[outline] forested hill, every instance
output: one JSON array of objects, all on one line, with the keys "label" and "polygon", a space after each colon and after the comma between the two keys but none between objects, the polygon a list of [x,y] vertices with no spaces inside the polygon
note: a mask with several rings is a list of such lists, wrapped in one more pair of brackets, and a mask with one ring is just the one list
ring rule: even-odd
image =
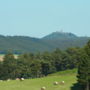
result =
[{"label": "forested hill", "polygon": [[47,40],[56,39],[64,39],[68,38],[68,39],[72,38],[73,39],[79,37],[72,33],[59,32],[57,31],[58,32],[54,32],[42,38],[43,39],[47,39],[45,40],[49,39]]},{"label": "forested hill", "polygon": [[55,48],[66,49],[70,47],[81,47],[85,45],[90,38],[90,37],[79,37],[71,33],[55,32],[52,33],[42,38],[35,38],[24,36],[6,36],[0,35],[0,53],[3,53],[7,51],[7,50],[11,50],[15,52],[36,52],[51,51],[55,49]]}]

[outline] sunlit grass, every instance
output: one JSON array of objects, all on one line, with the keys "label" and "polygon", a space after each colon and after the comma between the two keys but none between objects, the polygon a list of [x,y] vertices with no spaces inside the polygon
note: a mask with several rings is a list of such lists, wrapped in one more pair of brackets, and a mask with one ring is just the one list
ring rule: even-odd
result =
[{"label": "sunlit grass", "polygon": [[[31,79],[27,79],[23,81],[15,81],[17,80],[6,81],[0,82],[0,90],[40,90],[41,87],[45,86],[46,88],[46,90],[70,90],[70,88],[75,82],[76,84],[76,74],[75,73],[73,74],[59,75],[55,76],[57,75],[54,76],[50,76],[42,78]],[[63,85],[58,84],[60,85],[54,85],[54,83],[53,85],[54,81],[59,81],[57,82],[65,81],[65,84]]]}]

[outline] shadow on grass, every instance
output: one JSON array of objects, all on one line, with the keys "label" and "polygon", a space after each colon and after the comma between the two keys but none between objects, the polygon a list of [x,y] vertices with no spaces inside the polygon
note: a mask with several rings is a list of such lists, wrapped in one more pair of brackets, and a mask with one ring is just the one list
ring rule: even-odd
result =
[{"label": "shadow on grass", "polygon": [[79,83],[75,83],[71,88],[71,90],[83,90],[83,89]]}]

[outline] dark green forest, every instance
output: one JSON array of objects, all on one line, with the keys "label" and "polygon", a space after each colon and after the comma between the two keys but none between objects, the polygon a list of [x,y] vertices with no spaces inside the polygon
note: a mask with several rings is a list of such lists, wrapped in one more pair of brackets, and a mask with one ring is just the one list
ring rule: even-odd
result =
[{"label": "dark green forest", "polygon": [[22,78],[34,78],[46,76],[49,74],[54,73],[58,71],[61,71],[69,69],[77,68],[78,64],[79,59],[80,61],[80,55],[79,57],[81,50],[80,48],[70,48],[65,51],[61,51],[61,50],[57,48],[55,51],[51,52],[36,53],[36,54],[31,53],[27,53],[19,55],[17,59],[15,59],[13,54],[12,53],[8,53],[4,56],[4,60],[1,62],[0,63],[0,79],[6,80],[6,79],[10,78],[12,79],[24,77]]},{"label": "dark green forest", "polygon": [[40,38],[34,38],[26,36],[6,36],[0,35],[0,52],[1,54],[5,54],[7,51],[8,50],[14,51],[12,52],[16,54],[22,53],[31,52],[37,53],[38,52],[43,52],[48,51],[52,52],[53,51],[57,48],[62,49],[60,50],[64,50],[71,47],[82,47],[87,43],[90,38],[90,37],[83,37],[75,36],[77,35],[70,33],[58,32],[54,32],[44,37]]}]

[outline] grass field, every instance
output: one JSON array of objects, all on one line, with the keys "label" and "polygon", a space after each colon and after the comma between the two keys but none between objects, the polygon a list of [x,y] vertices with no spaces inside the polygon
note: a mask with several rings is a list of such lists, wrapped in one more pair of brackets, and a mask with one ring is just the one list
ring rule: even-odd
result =
[{"label": "grass field", "polygon": [[[76,73],[72,73],[71,74],[72,71],[67,71],[66,70],[66,74],[65,72],[61,72],[57,74],[58,73],[54,74],[53,74],[47,77],[34,79],[27,79],[23,81],[18,81],[14,80],[8,81],[4,81],[0,82],[0,90],[40,90],[41,87],[45,86],[46,88],[46,90],[70,90],[70,86],[71,88],[75,82],[76,84]],[[53,85],[54,81],[59,81],[57,82],[63,81],[64,79],[65,83],[64,85],[59,85],[61,84],[57,85]],[[67,72],[71,72],[70,73],[67,73]],[[73,72],[75,72],[75,70],[73,71]]]}]

